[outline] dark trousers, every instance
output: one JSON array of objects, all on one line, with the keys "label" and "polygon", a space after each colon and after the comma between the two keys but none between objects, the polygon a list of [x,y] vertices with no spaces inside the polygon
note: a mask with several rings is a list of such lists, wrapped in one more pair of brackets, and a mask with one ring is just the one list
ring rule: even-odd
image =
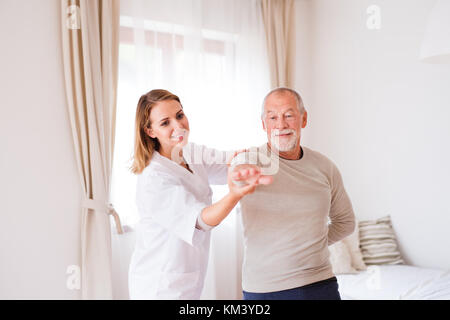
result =
[{"label": "dark trousers", "polygon": [[333,277],[328,279],[317,282],[300,287],[295,288],[291,289],[273,292],[261,293],[255,293],[243,291],[244,300],[341,300],[341,298],[338,289],[338,283],[336,277]]}]

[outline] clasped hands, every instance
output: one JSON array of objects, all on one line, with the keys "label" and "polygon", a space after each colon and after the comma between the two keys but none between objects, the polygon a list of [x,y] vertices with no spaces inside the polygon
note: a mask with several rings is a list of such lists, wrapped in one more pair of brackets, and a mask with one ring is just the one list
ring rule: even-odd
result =
[{"label": "clasped hands", "polygon": [[239,153],[248,151],[246,150],[241,150],[234,153],[228,163],[228,184],[230,192],[240,197],[253,193],[258,185],[270,185],[273,181],[273,177],[268,175],[261,174],[261,169],[259,166],[252,164],[239,164],[233,167],[230,167],[231,160]]}]

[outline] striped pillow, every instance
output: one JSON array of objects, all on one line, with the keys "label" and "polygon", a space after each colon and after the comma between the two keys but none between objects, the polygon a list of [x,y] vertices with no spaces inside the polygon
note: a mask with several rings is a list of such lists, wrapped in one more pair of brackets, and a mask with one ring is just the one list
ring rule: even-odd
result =
[{"label": "striped pillow", "polygon": [[396,238],[391,222],[390,215],[376,220],[364,221],[359,221],[359,227],[360,247],[364,262],[368,265],[397,264],[403,264],[404,262],[398,249]]}]

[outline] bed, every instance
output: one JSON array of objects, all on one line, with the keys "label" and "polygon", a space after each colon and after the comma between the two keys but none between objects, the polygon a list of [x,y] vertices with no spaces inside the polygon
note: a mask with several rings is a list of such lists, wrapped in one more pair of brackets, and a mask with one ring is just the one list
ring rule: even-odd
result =
[{"label": "bed", "polygon": [[379,265],[375,266],[370,266],[364,271],[360,271],[354,274],[340,274],[336,275],[338,282],[342,300],[445,300],[450,300],[450,270],[444,270],[418,267],[407,265]]}]

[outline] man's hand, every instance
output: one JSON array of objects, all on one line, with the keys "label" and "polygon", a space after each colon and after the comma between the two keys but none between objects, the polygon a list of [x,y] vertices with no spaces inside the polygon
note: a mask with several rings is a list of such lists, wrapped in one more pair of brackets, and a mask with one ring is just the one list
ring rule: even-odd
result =
[{"label": "man's hand", "polygon": [[228,175],[228,184],[230,193],[240,198],[244,197],[245,195],[253,193],[258,185],[262,184],[267,185],[273,182],[273,177],[261,175],[261,171],[259,167],[255,165],[243,164],[245,165],[239,165],[233,168],[229,168]]},{"label": "man's hand", "polygon": [[231,177],[232,181],[239,185],[250,184],[256,184],[256,185],[260,184],[267,185],[273,182],[273,177],[271,176],[261,174],[261,170],[258,166],[250,164],[242,164],[234,167],[234,169],[231,173]]}]

